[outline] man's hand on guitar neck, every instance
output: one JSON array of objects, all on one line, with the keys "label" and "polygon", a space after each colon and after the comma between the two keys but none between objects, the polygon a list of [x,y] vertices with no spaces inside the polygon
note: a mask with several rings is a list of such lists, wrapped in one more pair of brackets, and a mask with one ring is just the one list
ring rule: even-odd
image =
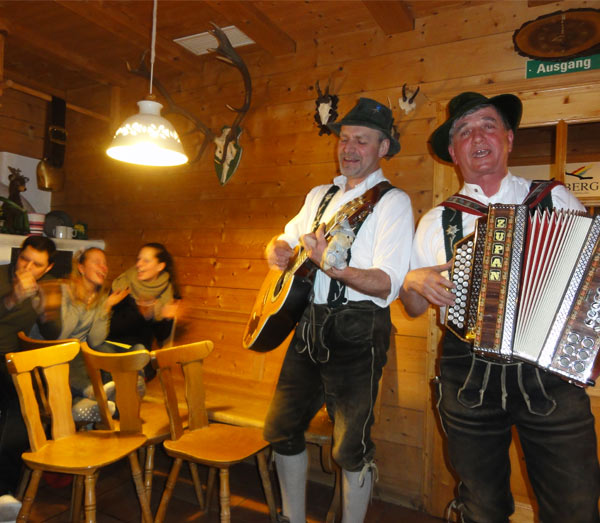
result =
[{"label": "man's hand on guitar neck", "polygon": [[278,240],[276,235],[269,243],[266,248],[265,254],[267,259],[268,265],[273,269],[278,269],[282,271],[286,269],[291,258],[294,252],[287,242],[282,240]]}]

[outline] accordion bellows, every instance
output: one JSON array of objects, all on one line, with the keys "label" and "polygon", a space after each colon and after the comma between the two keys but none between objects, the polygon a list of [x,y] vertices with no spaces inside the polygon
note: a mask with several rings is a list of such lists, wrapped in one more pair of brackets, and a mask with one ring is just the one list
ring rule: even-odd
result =
[{"label": "accordion bellows", "polygon": [[581,386],[592,385],[600,370],[596,365],[600,339],[600,217],[595,218],[573,211],[536,211],[531,215],[526,205],[490,205],[488,216],[479,219],[474,233],[456,243],[453,267],[449,276],[455,285],[456,302],[446,310],[446,326],[462,339],[471,342],[476,353],[509,361],[526,361]]}]

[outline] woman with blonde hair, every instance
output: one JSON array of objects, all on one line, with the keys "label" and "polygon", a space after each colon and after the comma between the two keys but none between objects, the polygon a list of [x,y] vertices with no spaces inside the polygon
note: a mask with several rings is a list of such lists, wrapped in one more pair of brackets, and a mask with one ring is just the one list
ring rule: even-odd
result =
[{"label": "woman with blonde hair", "polygon": [[[127,290],[109,294],[105,284],[108,268],[104,251],[96,247],[92,247],[74,254],[72,265],[72,271],[68,279],[60,285],[61,296],[60,313],[58,320],[59,339],[75,338],[87,342],[91,348],[104,352],[112,351],[111,347],[104,343],[108,335],[112,308],[129,294]],[[76,421],[99,421],[99,415],[96,403],[93,399],[93,391],[81,352],[70,362],[70,383],[73,396],[73,413]],[[107,392],[110,393],[114,387],[109,385]],[[42,330],[42,335],[49,333]]]}]

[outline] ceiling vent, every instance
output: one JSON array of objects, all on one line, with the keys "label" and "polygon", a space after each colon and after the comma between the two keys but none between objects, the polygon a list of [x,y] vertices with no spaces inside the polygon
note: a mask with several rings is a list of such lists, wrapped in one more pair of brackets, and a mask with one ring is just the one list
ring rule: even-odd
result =
[{"label": "ceiling vent", "polygon": [[[175,42],[197,55],[207,54],[212,49],[216,49],[218,45],[217,39],[208,32],[205,32],[197,34],[174,39]],[[242,32],[236,26],[229,26],[220,28],[227,36],[233,47],[238,47],[255,43],[255,42]]]}]

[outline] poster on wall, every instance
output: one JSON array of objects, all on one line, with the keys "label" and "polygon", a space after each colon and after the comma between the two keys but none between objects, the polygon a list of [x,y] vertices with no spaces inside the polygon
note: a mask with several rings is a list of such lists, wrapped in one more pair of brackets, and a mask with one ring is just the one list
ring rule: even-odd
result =
[{"label": "poster on wall", "polygon": [[25,191],[21,193],[21,200],[25,209],[29,212],[34,212],[44,214],[50,213],[51,205],[51,193],[46,191],[42,191],[37,187],[36,174],[36,169],[39,159],[24,156],[7,152],[0,152],[0,196],[9,198],[9,176],[11,172],[10,168],[20,170],[20,174],[28,178]]},{"label": "poster on wall", "polygon": [[600,199],[600,162],[585,162],[583,163],[567,163],[565,173],[565,184],[578,198],[589,198]]},{"label": "poster on wall", "polygon": [[[579,198],[600,200],[600,162],[579,162],[577,163],[566,163],[564,182],[567,188]],[[531,166],[510,166],[510,172],[515,175],[530,179],[550,179],[551,175],[551,165],[533,165]]]}]

